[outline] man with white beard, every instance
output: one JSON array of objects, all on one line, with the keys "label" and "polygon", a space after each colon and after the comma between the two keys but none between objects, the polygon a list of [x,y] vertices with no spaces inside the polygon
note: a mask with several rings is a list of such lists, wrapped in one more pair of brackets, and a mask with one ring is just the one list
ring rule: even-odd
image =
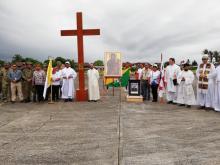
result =
[{"label": "man with white beard", "polygon": [[188,65],[187,63],[183,65],[183,69],[179,74],[177,78],[177,81],[179,85],[178,89],[177,102],[177,103],[181,104],[178,106],[185,106],[185,104],[188,109],[189,107],[190,109],[191,105],[196,105],[196,102],[193,88],[192,83],[193,85],[194,77],[195,77],[192,71],[190,70],[189,69],[189,63]]},{"label": "man with white beard", "polygon": [[99,78],[99,72],[94,68],[93,64],[90,64],[90,68],[87,73],[88,79],[88,89],[89,97],[89,101],[91,101],[98,102],[96,101],[100,99],[99,82],[98,84]]},{"label": "man with white beard", "polygon": [[167,85],[167,98],[168,104],[176,104],[177,96],[177,90],[178,86],[177,82],[177,78],[180,72],[181,71],[179,66],[175,64],[175,60],[174,58],[170,58],[169,60],[169,64],[166,69],[165,77],[165,81]]},{"label": "man with white beard", "polygon": [[77,76],[76,72],[70,67],[70,62],[68,61],[66,62],[65,63],[65,67],[61,72],[61,76],[63,80],[63,84],[61,89],[62,91],[62,98],[63,98],[65,102],[72,102],[74,97],[75,91],[74,85],[74,81]]},{"label": "man with white beard", "polygon": [[197,103],[200,105],[199,109],[207,109],[212,108],[214,107],[215,87],[215,81],[213,76],[215,71],[215,67],[213,64],[209,63],[208,62],[208,55],[204,55],[202,58],[203,63],[198,66],[196,73],[196,75],[198,79],[197,99]]}]

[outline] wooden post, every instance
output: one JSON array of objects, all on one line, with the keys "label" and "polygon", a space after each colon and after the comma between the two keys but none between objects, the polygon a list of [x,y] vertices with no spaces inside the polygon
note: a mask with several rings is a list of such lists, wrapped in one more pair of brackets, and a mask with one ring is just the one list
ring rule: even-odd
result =
[{"label": "wooden post", "polygon": [[78,62],[79,80],[79,89],[76,90],[76,97],[77,101],[87,101],[88,99],[88,90],[86,89],[85,88],[84,68],[84,57],[83,40],[83,36],[86,35],[100,35],[100,29],[83,29],[83,23],[82,16],[82,12],[77,12],[76,16],[77,24],[77,29],[75,30],[61,30],[61,36],[77,36],[78,55]]}]

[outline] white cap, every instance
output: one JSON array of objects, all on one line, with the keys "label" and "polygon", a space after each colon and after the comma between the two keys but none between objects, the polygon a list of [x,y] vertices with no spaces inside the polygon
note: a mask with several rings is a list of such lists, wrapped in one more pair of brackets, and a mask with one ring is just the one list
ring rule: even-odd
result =
[{"label": "white cap", "polygon": [[153,67],[158,67],[158,65],[157,64],[153,64]]},{"label": "white cap", "polygon": [[203,55],[202,59],[208,59],[210,57],[206,54],[204,55]]},{"label": "white cap", "polygon": [[70,62],[68,61],[66,61],[65,64],[70,64]]}]

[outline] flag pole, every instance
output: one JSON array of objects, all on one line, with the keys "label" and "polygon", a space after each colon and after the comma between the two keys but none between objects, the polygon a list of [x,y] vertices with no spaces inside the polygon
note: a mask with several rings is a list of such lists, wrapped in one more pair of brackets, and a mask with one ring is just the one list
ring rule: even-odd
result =
[{"label": "flag pole", "polygon": [[[53,93],[52,87],[52,83],[51,81],[50,87],[51,93],[50,94],[51,98],[49,103],[48,101],[48,104],[54,104],[53,100],[52,99],[52,91]],[[49,57],[49,61],[50,59],[52,63],[53,58],[51,57]],[[52,64],[51,63],[51,65],[52,65]]]}]

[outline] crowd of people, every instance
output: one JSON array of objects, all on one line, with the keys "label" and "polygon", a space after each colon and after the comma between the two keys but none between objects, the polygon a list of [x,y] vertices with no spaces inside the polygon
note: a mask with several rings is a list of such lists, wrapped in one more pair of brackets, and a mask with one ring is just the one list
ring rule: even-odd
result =
[{"label": "crowd of people", "polygon": [[[57,61],[56,66],[52,68],[51,84],[48,88],[46,84],[47,70],[48,68],[46,64],[43,68],[41,64],[36,64],[34,65],[30,62],[22,62],[10,64],[6,62],[3,67],[0,71],[1,83],[2,87],[1,96],[1,100],[6,103],[6,102],[10,102],[14,103],[18,101],[23,103],[34,102],[40,102],[47,101],[51,98],[52,101],[58,101],[62,99],[66,102],[73,102],[75,94],[74,81],[77,76],[77,74],[73,68],[71,68],[69,60],[63,64],[59,61]],[[89,82],[88,89],[89,87],[89,101],[96,101],[100,99],[100,95],[99,92],[93,92],[95,91],[99,91],[99,87],[98,82],[99,76],[98,71],[94,67],[92,63],[87,73]]]},{"label": "crowd of people", "polygon": [[[220,111],[220,66],[215,67],[212,63],[209,63],[209,56],[205,55],[202,58],[202,62],[198,67],[195,74],[192,72],[188,63],[177,65],[174,58],[170,58],[169,62],[166,66],[159,68],[157,64],[149,65],[151,64],[141,65],[137,71],[138,78],[141,82],[141,93],[144,100],[150,100],[152,94],[152,102],[164,102],[166,96],[167,104],[177,104],[180,106],[185,106],[189,108],[193,105],[198,105],[200,110],[201,109]],[[58,101],[62,99],[66,102],[72,102],[75,95],[74,81],[77,76],[77,74],[68,61],[63,64],[58,61],[52,70],[51,87],[45,88],[45,84],[47,73],[47,66],[43,67],[39,64],[33,66],[31,62],[22,63],[22,65],[6,63],[0,72],[0,76],[2,77],[2,99],[5,103],[11,101],[13,103],[19,99],[22,102],[42,102],[46,100],[47,101],[50,95],[53,101]],[[89,96],[88,101],[96,101],[100,99],[99,84],[99,73],[91,63],[89,71],[87,71]],[[196,88],[197,97],[195,97],[195,90]],[[197,88],[194,87],[196,83]]]},{"label": "crowd of people", "polygon": [[[190,70],[190,65],[187,63],[180,65],[175,64],[175,58],[169,58],[169,64],[163,68],[158,68],[157,64],[152,65],[148,64],[144,65],[140,65],[137,71],[138,75],[138,78],[141,82],[141,92],[144,100],[150,100],[150,96],[152,95],[152,101],[157,102],[159,97],[159,102],[164,102],[164,98],[165,96],[168,104],[177,104],[180,106],[185,106],[189,108],[193,105],[198,105],[200,109],[220,111],[220,66],[215,67],[212,63],[209,63],[209,58],[206,54],[202,58],[202,63],[198,67],[195,74]],[[195,97],[195,88],[197,92],[197,97]],[[196,83],[197,88],[194,87]]]}]

